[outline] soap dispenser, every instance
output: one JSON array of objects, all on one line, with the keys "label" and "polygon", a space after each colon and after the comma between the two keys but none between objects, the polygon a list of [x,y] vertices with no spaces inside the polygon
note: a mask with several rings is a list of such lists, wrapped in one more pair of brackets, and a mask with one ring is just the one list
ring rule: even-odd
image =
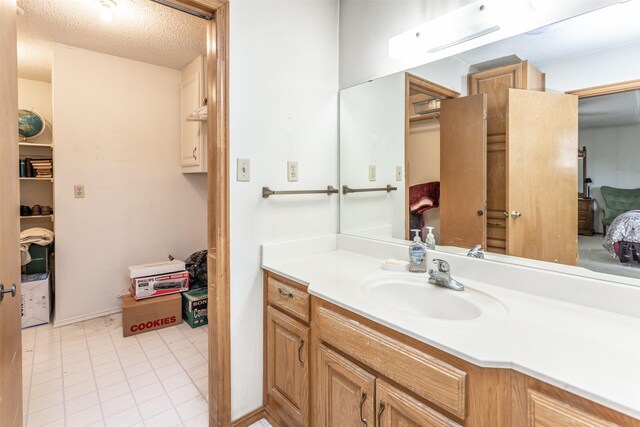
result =
[{"label": "soap dispenser", "polygon": [[426,238],[425,241],[425,245],[427,249],[434,250],[436,249],[436,244],[435,237],[433,234],[433,228],[435,227],[428,227],[430,226],[426,227],[428,229],[428,233]]},{"label": "soap dispenser", "polygon": [[426,272],[427,268],[426,249],[420,238],[420,231],[422,230],[416,229],[410,230],[415,233],[413,241],[409,247],[409,256],[410,260],[409,267],[409,271],[414,272]]}]

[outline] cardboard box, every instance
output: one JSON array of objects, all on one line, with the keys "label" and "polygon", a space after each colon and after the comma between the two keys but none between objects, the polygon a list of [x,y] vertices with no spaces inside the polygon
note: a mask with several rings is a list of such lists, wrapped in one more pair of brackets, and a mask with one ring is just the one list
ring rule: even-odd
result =
[{"label": "cardboard box", "polygon": [[21,281],[22,288],[21,291],[21,323],[23,328],[49,323],[51,310],[50,297],[49,273],[40,274],[23,275]]},{"label": "cardboard box", "polygon": [[133,278],[153,276],[182,271],[186,270],[185,262],[177,260],[162,262],[129,266],[129,278]]},{"label": "cardboard box", "polygon": [[122,323],[123,327],[123,336],[125,337],[172,326],[178,325],[182,322],[181,311],[181,296],[178,294],[164,296],[137,301],[131,295],[125,295],[123,298]]},{"label": "cardboard box", "polygon": [[189,273],[185,271],[162,275],[137,278],[131,279],[131,293],[136,300],[139,300],[153,297],[181,292],[188,290],[189,280]]},{"label": "cardboard box", "polygon": [[193,328],[205,325],[208,323],[207,311],[208,301],[208,289],[200,289],[182,293],[182,313],[184,321],[190,325]]},{"label": "cardboard box", "polygon": [[25,267],[25,273],[28,275],[46,273],[49,271],[49,246],[42,246],[35,244],[31,244],[28,251],[31,256],[31,260]]}]

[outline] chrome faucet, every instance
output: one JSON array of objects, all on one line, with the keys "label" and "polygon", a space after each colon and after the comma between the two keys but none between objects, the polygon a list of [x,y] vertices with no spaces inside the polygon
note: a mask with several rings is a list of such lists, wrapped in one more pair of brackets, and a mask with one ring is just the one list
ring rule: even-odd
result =
[{"label": "chrome faucet", "polygon": [[482,247],[480,244],[476,244],[467,254],[467,256],[482,259],[484,259],[484,250],[483,252]]},{"label": "chrome faucet", "polygon": [[450,268],[449,263],[441,259],[434,259],[433,262],[437,265],[437,269],[429,269],[428,274],[429,274],[429,278],[428,282],[437,286],[443,287],[458,291],[464,291],[464,285],[452,278],[450,274]]}]

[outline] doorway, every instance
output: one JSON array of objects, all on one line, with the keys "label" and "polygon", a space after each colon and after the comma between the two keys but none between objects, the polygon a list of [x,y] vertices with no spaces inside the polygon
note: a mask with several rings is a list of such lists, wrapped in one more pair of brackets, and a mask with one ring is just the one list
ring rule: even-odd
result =
[{"label": "doorway", "polygon": [[[225,3],[189,1],[181,4],[189,6],[197,5],[213,14],[214,19],[208,24],[207,61],[210,67],[208,77],[208,98],[216,101],[209,103],[208,114],[213,124],[208,128],[209,140],[209,182],[210,200],[208,209],[209,225],[209,281],[217,285],[208,287],[210,300],[220,303],[218,307],[211,307],[216,311],[209,333],[209,365],[207,369],[215,380],[208,384],[210,425],[226,425],[230,423],[228,303],[228,219],[227,215],[228,185],[227,81],[228,77],[227,59],[228,29],[227,7]],[[8,95],[16,92],[16,64],[4,59],[15,57],[15,0],[1,0],[3,69],[1,73],[3,118],[13,117],[17,107],[17,98]],[[4,267],[11,264],[18,265],[14,249],[17,245],[17,216],[15,210],[17,203],[5,203],[0,217],[3,245],[0,261],[2,273],[1,282],[6,283],[19,283],[19,271]],[[22,425],[20,410],[20,381],[15,381],[11,375],[19,377],[21,369],[14,369],[3,363],[0,367],[0,388],[1,396],[0,419],[3,425]],[[3,332],[3,337],[19,335],[19,306],[14,302],[20,298],[20,284],[17,285],[16,297],[1,306],[2,327],[11,329]],[[18,174],[12,163],[5,166],[0,180],[4,201],[17,200],[18,191],[16,185]],[[1,142],[3,159],[16,159],[15,138],[17,131],[13,121],[7,119]],[[3,338],[0,350],[3,354],[2,360],[16,360],[16,357],[4,358],[7,353],[20,354],[20,339],[12,344]],[[99,335],[118,323],[109,317],[97,324],[82,324],[82,329],[95,329]],[[56,332],[47,339],[55,346]],[[37,331],[33,342],[37,343]],[[60,328],[60,340],[63,334]]]}]

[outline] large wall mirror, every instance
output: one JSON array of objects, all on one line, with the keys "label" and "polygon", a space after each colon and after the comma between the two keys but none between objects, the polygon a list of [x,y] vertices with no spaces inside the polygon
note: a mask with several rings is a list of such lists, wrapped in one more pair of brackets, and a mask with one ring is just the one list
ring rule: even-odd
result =
[{"label": "large wall mirror", "polygon": [[527,264],[529,260],[545,261],[538,266],[635,284],[640,275],[640,91],[640,28],[632,18],[640,13],[640,2],[635,0],[602,9],[450,57],[342,90],[340,94],[340,179],[341,183],[340,232],[375,239],[405,241],[412,236],[411,230],[434,226],[438,249],[462,253],[481,243],[489,259]]}]

